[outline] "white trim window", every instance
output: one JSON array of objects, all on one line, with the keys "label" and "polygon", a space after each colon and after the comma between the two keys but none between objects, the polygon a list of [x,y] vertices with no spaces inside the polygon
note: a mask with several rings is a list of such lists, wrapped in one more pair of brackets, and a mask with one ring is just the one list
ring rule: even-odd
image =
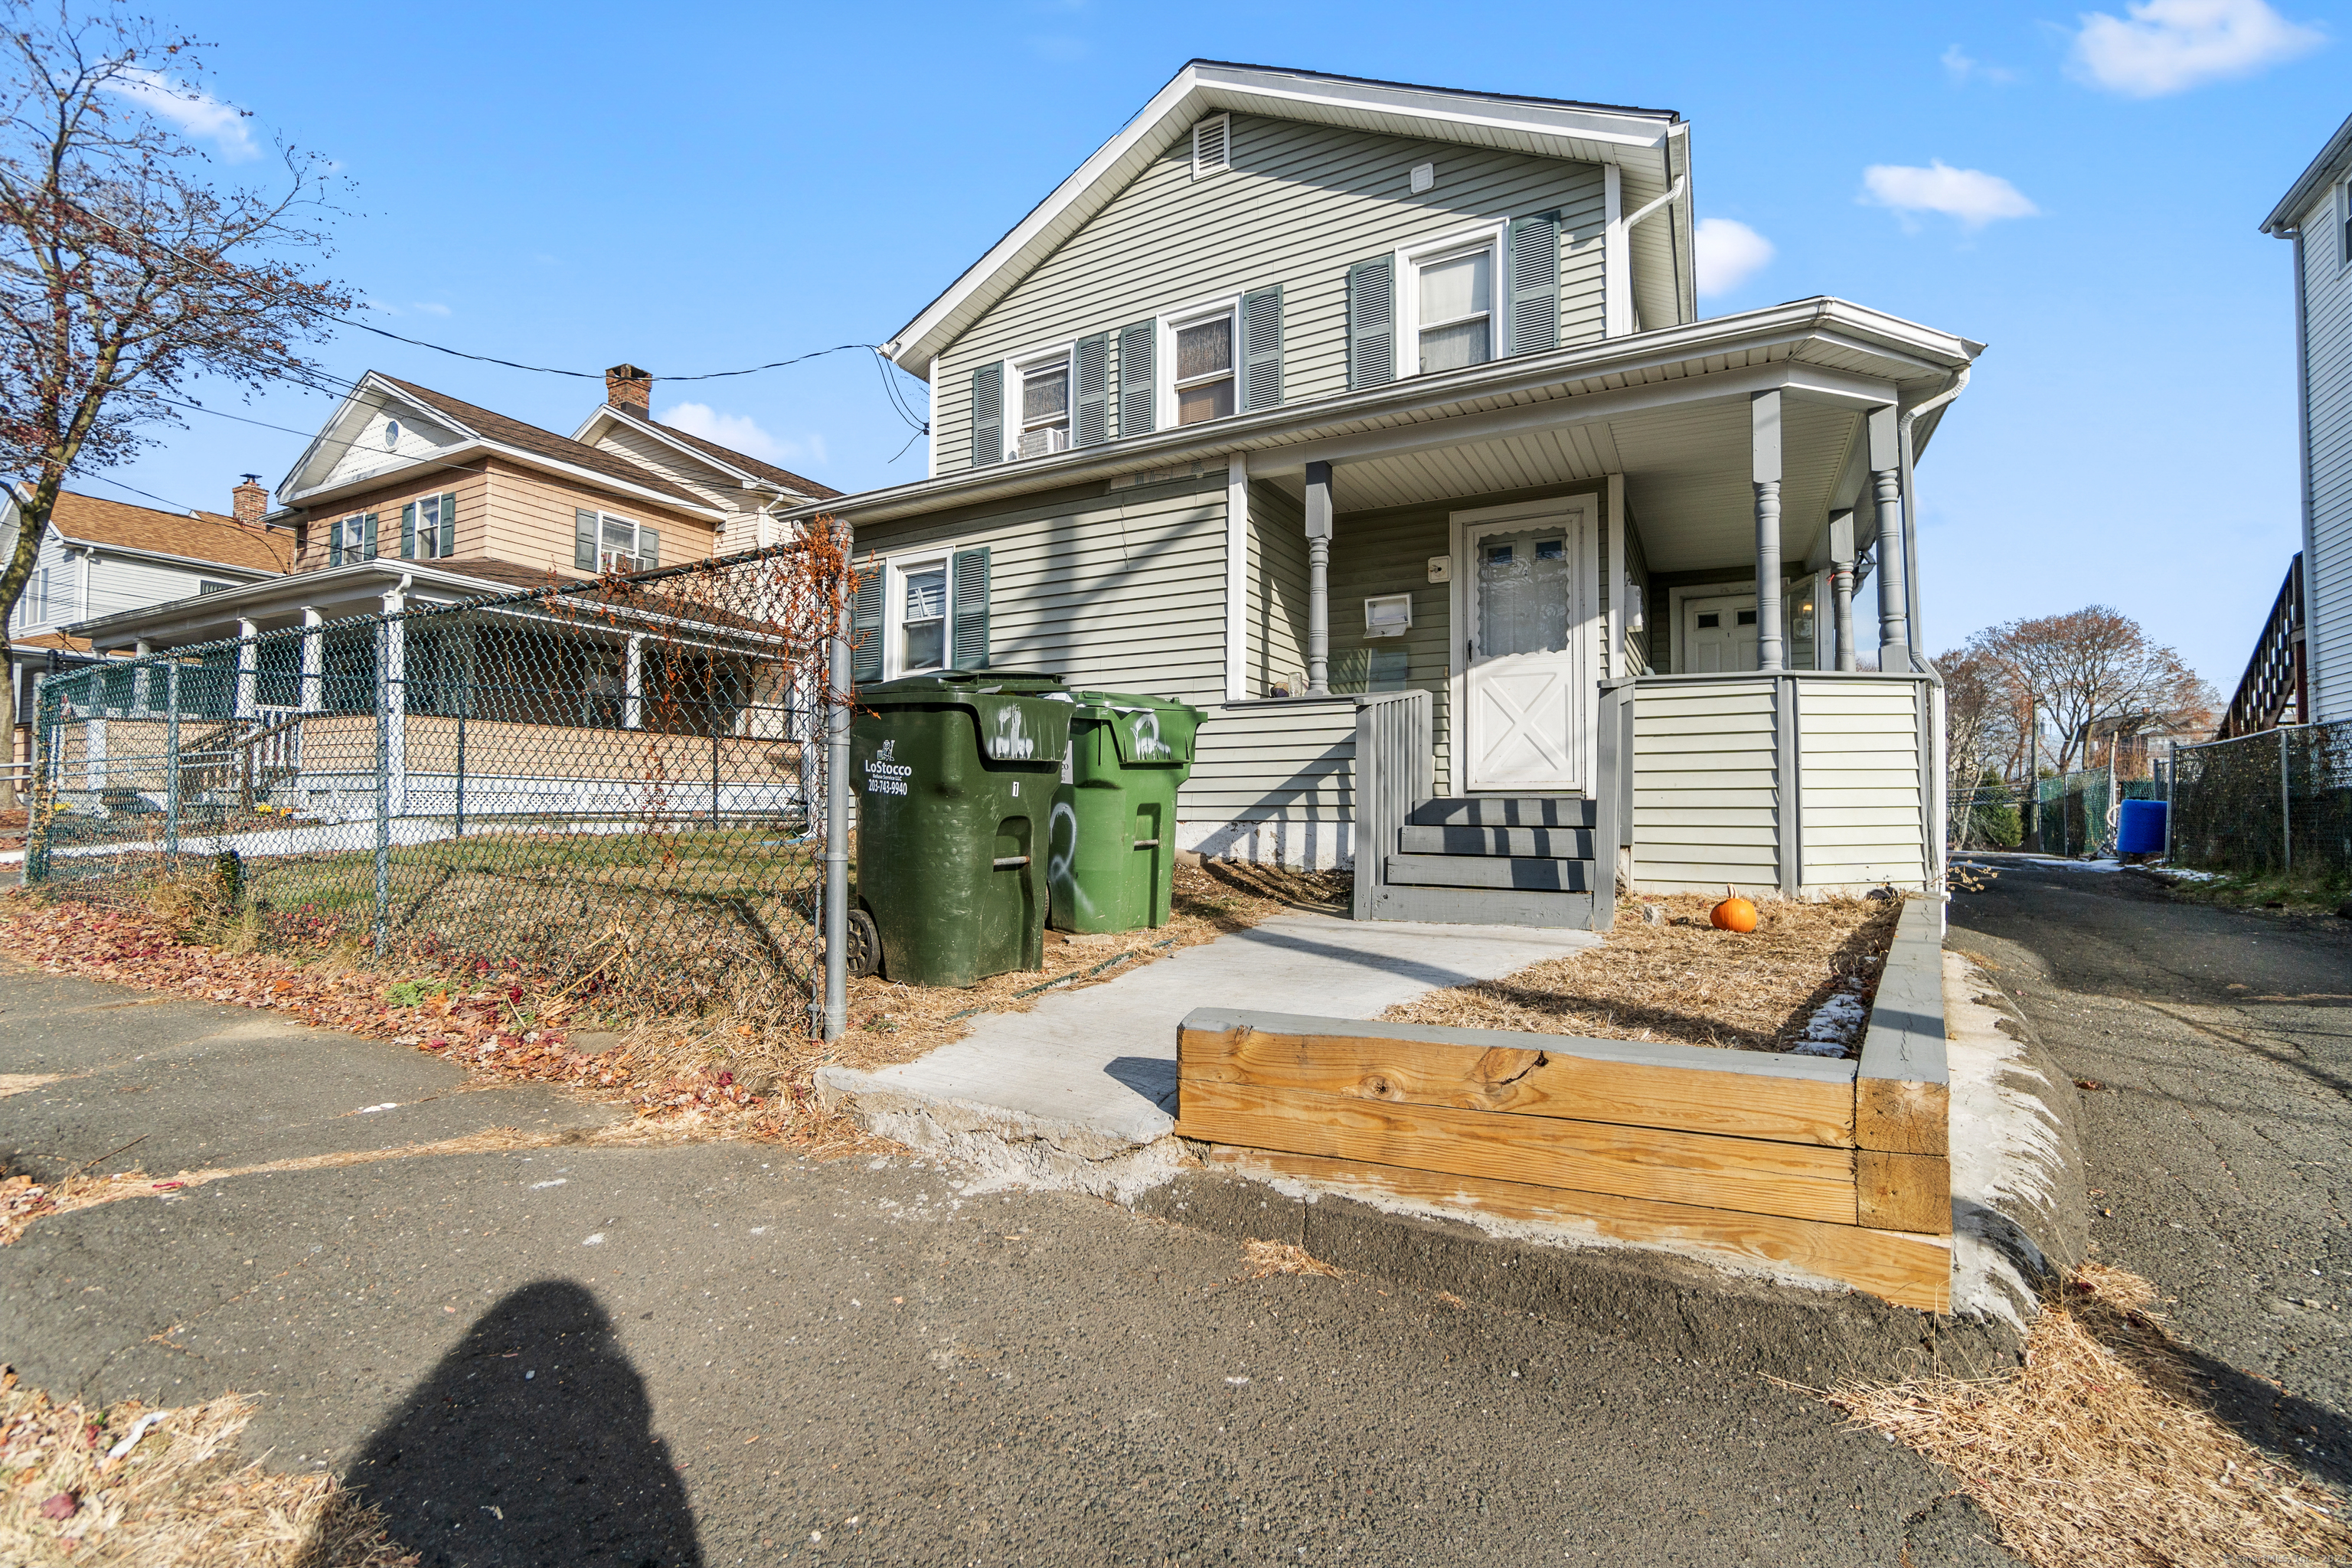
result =
[{"label": "white trim window", "polygon": [[575,510],[575,569],[580,571],[632,573],[652,569],[659,565],[660,538],[658,531],[632,519],[606,512]]},{"label": "white trim window", "polygon": [[1486,363],[1500,357],[1497,325],[1501,318],[1504,224],[1499,223],[1470,236],[1456,235],[1398,252],[1402,321],[1401,335],[1416,374],[1434,374]]},{"label": "white trim window", "polygon": [[950,649],[950,561],[945,553],[935,556],[889,563],[886,608],[886,679],[947,668]]},{"label": "white trim window", "polygon": [[1074,373],[1070,345],[1065,345],[1045,354],[1007,360],[1013,385],[1010,389],[1019,422],[1013,438],[1013,456],[1023,458],[1050,455],[1068,450],[1071,444],[1071,423]]},{"label": "white trim window", "polygon": [[25,607],[19,625],[26,626],[39,626],[48,624],[50,603],[50,569],[45,566],[37,568],[32,574],[24,602]]},{"label": "white trim window", "polygon": [[1236,297],[1161,317],[1162,427],[1179,426],[1228,417],[1239,411],[1240,326]]}]

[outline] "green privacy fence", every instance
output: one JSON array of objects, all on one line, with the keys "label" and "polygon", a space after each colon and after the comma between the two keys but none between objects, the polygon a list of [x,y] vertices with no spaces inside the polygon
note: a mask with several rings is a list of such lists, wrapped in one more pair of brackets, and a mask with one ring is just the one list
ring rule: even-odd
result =
[{"label": "green privacy fence", "polygon": [[37,699],[35,801],[25,881],[58,896],[118,902],[194,897],[266,949],[323,951],[433,972],[497,969],[646,1006],[693,1009],[753,987],[803,1016],[822,989],[825,696],[823,646],[840,605],[838,552],[799,544],[656,574],[274,631],[50,676]]},{"label": "green privacy fence", "polygon": [[2352,876],[2352,722],[2285,727],[2179,750],[2173,784],[2172,858],[2180,865],[2251,876],[2295,875],[2322,879]]}]

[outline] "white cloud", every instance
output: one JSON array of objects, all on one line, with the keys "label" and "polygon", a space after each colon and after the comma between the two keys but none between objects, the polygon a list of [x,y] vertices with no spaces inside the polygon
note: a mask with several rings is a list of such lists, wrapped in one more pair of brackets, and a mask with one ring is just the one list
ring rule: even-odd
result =
[{"label": "white cloud", "polygon": [[1926,168],[1897,165],[1872,165],[1864,171],[1865,201],[1886,206],[1906,216],[1922,211],[1952,216],[1971,230],[1994,220],[2038,216],[2039,208],[2004,178],[1980,171],[1953,168],[1937,160]]},{"label": "white cloud", "polygon": [[1973,79],[1996,84],[2008,84],[2017,80],[2017,73],[2010,68],[1988,64],[1971,58],[1958,44],[1952,44],[1942,53],[1940,60],[1955,85],[1964,85]]},{"label": "white cloud", "polygon": [[110,90],[136,103],[150,113],[175,124],[188,136],[213,141],[225,159],[234,162],[257,157],[259,152],[246,124],[247,112],[152,71],[133,71],[110,84]]},{"label": "white cloud", "polygon": [[1735,289],[1771,261],[1777,252],[1771,243],[1750,226],[1732,219],[1711,217],[1698,221],[1695,232],[1697,288],[1701,295],[1719,295]]},{"label": "white cloud", "polygon": [[2310,51],[2326,40],[2319,28],[2288,22],[2263,0],[2149,0],[2126,5],[2128,20],[2100,12],[2083,14],[2069,69],[2081,79],[2127,96],[2147,98],[2177,92],[2214,80],[2245,76]]},{"label": "white cloud", "polygon": [[445,318],[451,314],[451,308],[445,304],[435,302],[414,302],[411,309],[434,316]]},{"label": "white cloud", "polygon": [[808,434],[798,439],[779,438],[767,432],[751,416],[723,414],[704,404],[688,402],[675,405],[657,414],[659,422],[751,457],[776,463],[809,461],[821,466],[829,461],[826,445],[821,435]]}]

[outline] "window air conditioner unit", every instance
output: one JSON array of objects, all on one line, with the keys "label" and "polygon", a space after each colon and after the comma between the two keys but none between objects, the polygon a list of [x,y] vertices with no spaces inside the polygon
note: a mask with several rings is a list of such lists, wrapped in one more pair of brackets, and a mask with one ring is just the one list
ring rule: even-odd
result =
[{"label": "window air conditioner unit", "polygon": [[1050,426],[1024,432],[1019,443],[1019,456],[1024,458],[1064,452],[1069,448],[1069,433],[1066,428]]},{"label": "window air conditioner unit", "polygon": [[633,574],[645,569],[642,562],[634,554],[613,551],[602,551],[600,554],[600,571]]}]

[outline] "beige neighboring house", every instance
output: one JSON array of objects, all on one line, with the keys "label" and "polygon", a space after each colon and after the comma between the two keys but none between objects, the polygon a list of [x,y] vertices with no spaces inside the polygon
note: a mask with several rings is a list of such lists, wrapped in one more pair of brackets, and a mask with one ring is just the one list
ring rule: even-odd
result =
[{"label": "beige neighboring house", "polygon": [[[1983,344],[1826,296],[1703,320],[1693,274],[1693,128],[1679,113],[1195,60],[885,344],[933,394],[929,477],[825,503],[854,527],[866,577],[856,611],[860,679],[934,668],[1044,669],[1091,687],[1177,696],[1208,710],[1176,842],[1213,855],[1355,867],[1360,916],[1605,926],[1619,880],[1643,889],[1940,888],[1943,797],[1938,678],[1915,656],[1913,472]],[[1868,602],[1851,604],[1853,581],[1872,565]],[[1879,647],[1886,673],[1855,668]]]},{"label": "beige neighboring house", "polygon": [[[10,621],[11,676],[16,718],[12,762],[29,760],[33,701],[40,680],[54,664],[78,666],[93,657],[89,639],[65,629],[83,621],[191,597],[200,598],[282,576],[293,563],[296,542],[292,528],[264,521],[268,491],[249,474],[233,489],[234,515],[195,511],[178,513],[68,491],[58,496],[29,578]],[[14,490],[0,490],[0,560],[16,548],[21,499]]]}]

